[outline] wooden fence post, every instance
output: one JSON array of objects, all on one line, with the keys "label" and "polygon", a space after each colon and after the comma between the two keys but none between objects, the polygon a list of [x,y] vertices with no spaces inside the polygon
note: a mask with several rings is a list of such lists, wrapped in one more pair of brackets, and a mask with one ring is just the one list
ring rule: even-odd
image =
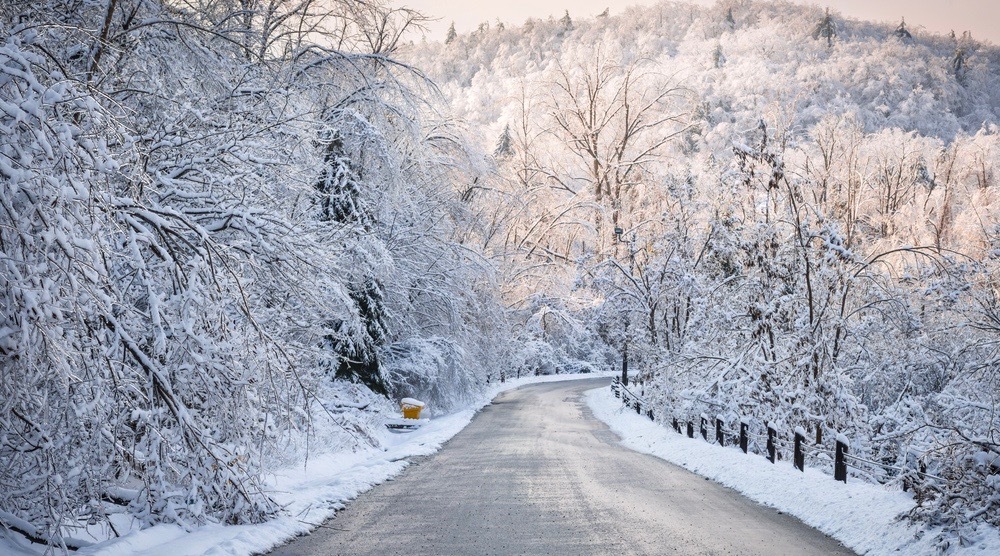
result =
[{"label": "wooden fence post", "polygon": [[805,437],[805,431],[800,427],[796,427],[794,439],[794,447],[793,466],[803,472],[804,472],[804,452],[803,445]]},{"label": "wooden fence post", "polygon": [[775,444],[776,436],[776,430],[773,424],[769,423],[767,425],[767,458],[771,463],[775,463],[777,457],[776,442]]},{"label": "wooden fence post", "polygon": [[650,408],[648,409],[647,410],[647,416],[651,421],[655,421],[654,416],[653,410]]},{"label": "wooden fence post", "polygon": [[700,418],[700,434],[707,443],[707,418],[703,413]]},{"label": "wooden fence post", "polygon": [[843,434],[838,434],[837,438],[835,456],[835,471],[834,476],[837,481],[847,482],[847,472],[846,455],[848,451],[847,440]]},{"label": "wooden fence post", "polygon": [[746,454],[748,451],[748,423],[741,420],[740,425],[740,437],[739,441],[741,450]]},{"label": "wooden fence post", "polygon": [[676,417],[673,417],[672,422],[673,427],[677,433],[682,434],[681,426],[680,425]]},{"label": "wooden fence post", "polygon": [[687,436],[690,438],[694,438],[694,430],[693,423],[689,420],[688,419],[687,426]]},{"label": "wooden fence post", "polygon": [[636,397],[635,404],[635,409],[637,414],[641,414],[641,404],[640,400]]},{"label": "wooden fence post", "polygon": [[716,442],[721,446],[725,446],[725,440],[723,431],[722,427],[723,423],[722,419],[717,416],[715,423],[716,427]]}]

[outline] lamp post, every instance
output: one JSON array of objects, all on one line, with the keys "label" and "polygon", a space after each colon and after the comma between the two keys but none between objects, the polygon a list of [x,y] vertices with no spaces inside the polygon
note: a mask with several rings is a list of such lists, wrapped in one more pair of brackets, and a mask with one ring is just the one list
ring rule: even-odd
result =
[{"label": "lamp post", "polygon": [[[628,386],[628,360],[629,338],[629,319],[627,311],[625,314],[623,346],[622,349],[622,363],[621,382],[623,386]],[[615,226],[614,231],[616,238],[616,243],[626,243],[629,249],[630,265],[629,273],[632,274],[634,266],[634,255],[631,243],[626,239],[622,239],[623,229]]]}]

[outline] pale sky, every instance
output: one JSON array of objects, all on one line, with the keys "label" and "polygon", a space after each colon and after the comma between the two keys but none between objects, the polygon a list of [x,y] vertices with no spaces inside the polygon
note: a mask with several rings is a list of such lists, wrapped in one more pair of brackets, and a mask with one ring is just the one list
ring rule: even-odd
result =
[{"label": "pale sky", "polygon": [[[967,30],[971,31],[974,38],[1000,44],[1000,0],[794,0],[800,3],[811,3],[829,7],[845,16],[874,21],[886,21],[896,25],[903,16],[911,29],[945,34],[954,29],[958,35]],[[473,30],[483,21],[495,22],[498,18],[504,22],[520,24],[530,17],[542,19],[552,15],[560,18],[568,8],[571,17],[591,17],[610,7],[612,14],[623,12],[623,7],[639,4],[654,4],[658,0],[496,0],[485,2],[473,0],[397,0],[397,5],[404,5],[441,19],[430,26],[430,38],[441,39],[451,21],[455,22],[457,28],[461,33]],[[714,0],[687,0],[695,3],[708,5],[715,4]]]}]

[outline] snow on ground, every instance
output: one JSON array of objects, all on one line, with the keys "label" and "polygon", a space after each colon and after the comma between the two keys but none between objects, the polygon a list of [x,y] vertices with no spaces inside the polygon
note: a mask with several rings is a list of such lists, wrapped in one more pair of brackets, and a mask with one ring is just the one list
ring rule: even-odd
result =
[{"label": "snow on ground", "polygon": [[[938,554],[936,530],[919,531],[897,517],[915,506],[912,497],[900,490],[849,478],[847,485],[834,481],[831,474],[807,467],[804,473],[794,468],[789,460],[772,464],[762,456],[744,454],[737,446],[721,447],[698,438],[690,439],[637,414],[614,397],[608,387],[586,392],[586,401],[596,417],[606,423],[620,437],[624,447],[663,459],[738,491],[754,501],[797,517],[805,523],[831,536],[858,553],[867,555]],[[968,547],[953,547],[949,555],[973,555],[1000,554],[1000,535],[996,529],[985,527],[977,543]]]},{"label": "snow on ground", "polygon": [[[580,374],[528,377],[496,384],[467,409],[431,419],[417,431],[406,433],[393,433],[386,430],[378,433],[383,446],[355,452],[336,452],[312,456],[306,464],[277,471],[272,480],[275,500],[287,509],[282,515],[263,524],[234,526],[208,525],[189,531],[174,525],[161,525],[127,534],[120,538],[100,543],[74,552],[79,555],[126,556],[248,555],[264,552],[320,526],[348,501],[377,485],[399,474],[408,464],[407,458],[432,454],[469,423],[477,411],[489,403],[499,393],[528,384],[600,377],[604,374]],[[37,545],[23,547],[4,537],[0,530],[0,554],[33,555],[45,548]]]}]

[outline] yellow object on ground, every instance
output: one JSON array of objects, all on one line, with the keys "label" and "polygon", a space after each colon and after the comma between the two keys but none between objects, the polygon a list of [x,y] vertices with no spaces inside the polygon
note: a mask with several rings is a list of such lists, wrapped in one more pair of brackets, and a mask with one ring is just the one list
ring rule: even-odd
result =
[{"label": "yellow object on ground", "polygon": [[419,419],[420,413],[425,406],[424,402],[411,398],[403,398],[400,403],[404,419]]}]

